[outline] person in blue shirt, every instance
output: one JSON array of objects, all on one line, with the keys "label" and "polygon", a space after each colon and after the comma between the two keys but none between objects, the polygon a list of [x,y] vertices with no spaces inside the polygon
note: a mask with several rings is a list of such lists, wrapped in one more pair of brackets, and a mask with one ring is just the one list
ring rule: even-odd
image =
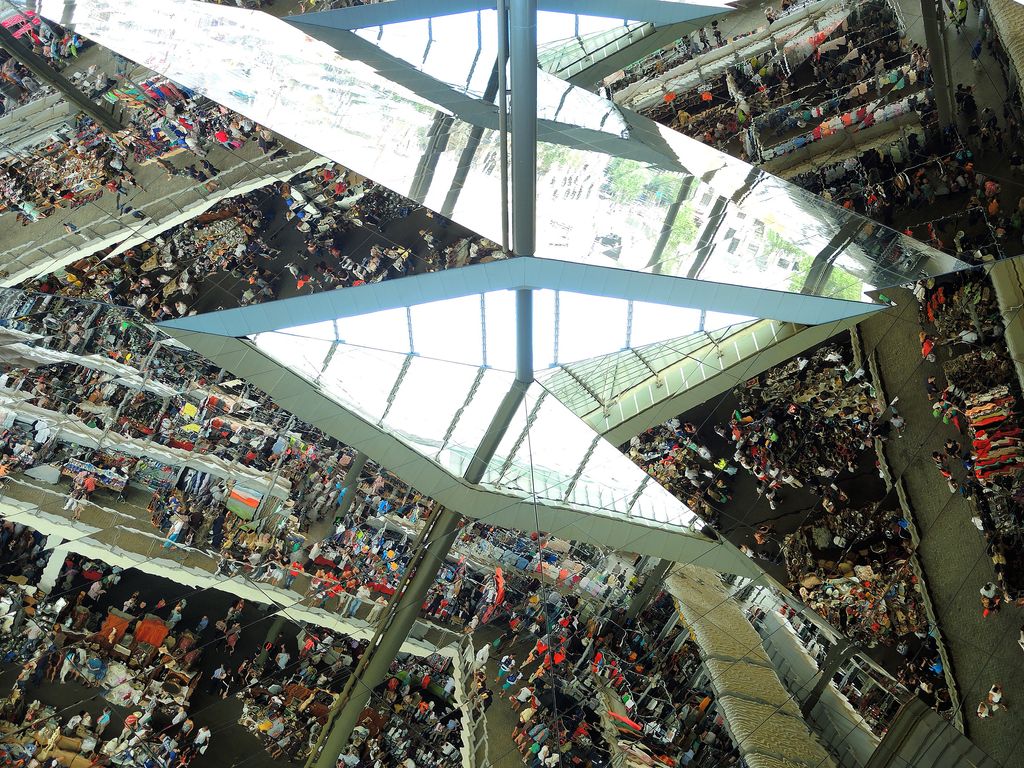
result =
[{"label": "person in blue shirt", "polygon": [[97,718],[96,725],[96,734],[97,738],[101,737],[104,731],[109,724],[112,716],[110,707],[104,707],[101,715]]}]

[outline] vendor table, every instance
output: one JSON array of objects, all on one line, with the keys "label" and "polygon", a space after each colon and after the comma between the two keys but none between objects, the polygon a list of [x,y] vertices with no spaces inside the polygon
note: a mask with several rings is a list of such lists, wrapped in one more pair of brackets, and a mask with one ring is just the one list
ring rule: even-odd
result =
[{"label": "vendor table", "polygon": [[93,474],[96,478],[97,485],[118,492],[123,491],[127,482],[125,478],[112,470],[100,469],[91,463],[75,459],[69,459],[61,469],[61,475],[73,477],[83,471]]}]

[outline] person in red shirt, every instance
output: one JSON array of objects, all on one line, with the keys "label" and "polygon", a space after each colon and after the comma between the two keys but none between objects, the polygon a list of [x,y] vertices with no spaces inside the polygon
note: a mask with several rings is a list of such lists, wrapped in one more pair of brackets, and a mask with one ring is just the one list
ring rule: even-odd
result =
[{"label": "person in red shirt", "polygon": [[291,562],[288,572],[285,578],[283,586],[287,589],[289,589],[296,578],[304,572],[302,564],[298,562]]}]

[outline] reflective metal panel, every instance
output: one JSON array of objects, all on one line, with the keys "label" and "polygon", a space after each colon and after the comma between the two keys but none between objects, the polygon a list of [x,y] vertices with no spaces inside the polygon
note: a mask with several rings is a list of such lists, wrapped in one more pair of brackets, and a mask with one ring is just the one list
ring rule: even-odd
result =
[{"label": "reflective metal panel", "polygon": [[[571,111],[574,125],[545,121],[538,147],[537,253],[539,257],[701,279],[711,283],[731,283],[794,293],[862,300],[864,290],[965,268],[966,264],[840,208],[713,149],[568,86],[542,90],[544,115]],[[205,94],[403,194],[410,194],[415,179],[419,202],[492,239],[500,240],[498,147],[492,106],[474,112],[476,124],[453,118],[442,146],[427,147],[432,119],[446,108],[387,79],[397,77],[394,58],[375,67],[353,60],[270,15],[188,0],[139,5],[130,14],[111,0],[41,0],[42,14],[74,26],[82,33]],[[447,87],[437,82],[431,95],[454,105],[465,95],[449,101]],[[628,123],[629,139],[607,130],[621,117]],[[430,178],[414,176],[429,154]],[[350,40],[369,48],[356,36],[344,31],[338,41]],[[473,74],[466,89],[479,87]],[[772,317],[770,305],[760,314]]]},{"label": "reflective metal panel", "polygon": [[[480,98],[484,97],[497,61],[497,14],[492,9],[474,12],[445,15],[357,30],[355,34],[379,47],[388,54],[404,61],[441,82],[463,93]],[[538,117],[622,136],[628,135],[628,126],[615,104],[576,87],[542,70],[538,75]],[[577,31],[607,30],[611,22],[607,19],[541,12],[538,16],[538,43],[573,36]],[[301,26],[302,16],[291,19]],[[491,103],[497,104],[497,96],[492,94]]]}]

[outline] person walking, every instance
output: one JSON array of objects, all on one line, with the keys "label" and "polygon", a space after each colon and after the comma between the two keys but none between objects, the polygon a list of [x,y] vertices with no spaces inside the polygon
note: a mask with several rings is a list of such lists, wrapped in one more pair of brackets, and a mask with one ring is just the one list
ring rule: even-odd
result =
[{"label": "person walking", "polygon": [[204,725],[197,732],[193,744],[200,755],[205,754],[210,743],[211,733],[210,729]]},{"label": "person walking", "polygon": [[999,594],[999,590],[996,584],[990,581],[983,585],[979,591],[983,608],[983,617],[987,617],[991,612],[998,611],[1001,606],[1001,599]]},{"label": "person walking", "polygon": [[1008,710],[1008,707],[1004,700],[1003,691],[1002,686],[998,683],[994,683],[991,687],[987,695],[987,703],[989,708],[993,713],[1001,709]]},{"label": "person walking", "polygon": [[97,739],[101,738],[103,733],[109,724],[111,720],[112,715],[110,707],[104,707],[96,722],[96,735]]},{"label": "person walking", "polygon": [[212,695],[221,692],[223,688],[223,682],[227,676],[225,666],[222,662],[211,674],[209,691]]},{"label": "person walking", "polygon": [[972,65],[975,71],[979,71],[981,67],[980,58],[982,51],[982,40],[979,38],[972,43],[971,52]]},{"label": "person walking", "polygon": [[288,567],[288,570],[283,583],[283,587],[286,589],[290,589],[290,588],[297,577],[301,575],[304,571],[303,565],[299,562],[291,562]]},{"label": "person walking", "polygon": [[347,617],[355,617],[362,604],[371,597],[371,593],[365,584],[359,586],[354,597],[350,600],[346,613]]}]

